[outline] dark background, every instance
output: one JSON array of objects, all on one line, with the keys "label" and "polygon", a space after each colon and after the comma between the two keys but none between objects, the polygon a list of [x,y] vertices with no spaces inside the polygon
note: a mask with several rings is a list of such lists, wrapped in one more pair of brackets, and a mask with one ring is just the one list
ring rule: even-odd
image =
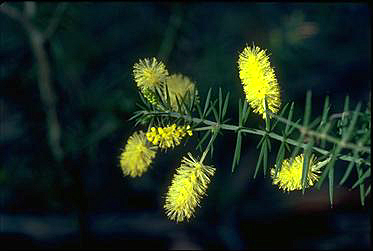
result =
[{"label": "dark background", "polygon": [[[170,73],[183,73],[196,82],[203,101],[211,86],[216,97],[218,88],[232,92],[227,116],[232,118],[231,124],[237,123],[237,99],[245,97],[238,76],[237,62],[238,56],[245,46],[252,43],[267,50],[280,85],[283,103],[295,101],[295,118],[303,118],[305,92],[312,89],[312,116],[320,115],[325,96],[329,94],[333,112],[342,112],[344,97],[349,94],[352,108],[361,100],[365,108],[370,98],[371,72],[371,8],[366,4],[337,3],[333,4],[227,3],[74,3],[66,5],[57,28],[45,45],[51,68],[51,82],[57,97],[56,107],[61,134],[61,144],[64,156],[61,163],[55,159],[48,143],[45,109],[38,87],[37,64],[32,52],[27,32],[18,21],[0,13],[0,102],[1,128],[0,139],[1,243],[10,247],[66,247],[160,249],[213,249],[371,249],[370,195],[366,205],[361,207],[358,189],[348,191],[356,174],[342,187],[335,185],[334,208],[330,208],[327,181],[320,190],[312,188],[303,195],[299,192],[284,193],[271,184],[271,179],[260,174],[254,181],[253,176],[259,152],[256,146],[260,137],[250,136],[244,138],[239,166],[231,174],[231,167],[236,139],[233,133],[227,132],[216,140],[213,158],[208,157],[206,162],[218,168],[201,206],[190,222],[176,224],[166,218],[163,208],[165,193],[181,157],[194,148],[194,141],[166,153],[158,153],[151,169],[140,178],[122,177],[118,159],[122,148],[132,132],[145,127],[134,128],[134,121],[127,121],[137,109],[136,102],[140,101],[132,74],[133,64],[144,57],[160,57],[165,63]],[[31,22],[40,30],[46,29],[59,3],[39,2]],[[263,121],[252,113],[247,124],[255,128],[263,127]],[[335,173],[337,184],[347,165],[338,160]],[[7,3],[22,12],[24,3]],[[273,167],[276,150],[269,157]]]}]

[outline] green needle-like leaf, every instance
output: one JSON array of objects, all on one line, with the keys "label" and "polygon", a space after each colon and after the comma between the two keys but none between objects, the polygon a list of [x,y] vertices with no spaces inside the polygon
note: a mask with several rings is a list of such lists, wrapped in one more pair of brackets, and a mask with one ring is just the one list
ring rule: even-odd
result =
[{"label": "green needle-like leaf", "polygon": [[[192,97],[192,101],[189,108],[190,112],[191,111],[195,110],[193,109],[196,102],[196,100],[198,93],[197,95],[197,90],[195,89],[193,89],[193,94],[192,94],[188,92],[188,94],[192,95],[193,95]],[[189,99],[189,95],[188,96]]]},{"label": "green needle-like leaf", "polygon": [[140,110],[149,110],[150,108],[145,105],[145,106],[138,103],[136,103],[136,106],[140,108],[142,109]]},{"label": "green needle-like leaf", "polygon": [[330,107],[329,104],[329,97],[328,95],[325,99],[324,104],[322,116],[321,123],[319,125],[318,130],[317,128],[318,131],[322,129],[323,127],[327,122],[327,118]]},{"label": "green needle-like leaf", "polygon": [[256,148],[259,149],[259,148],[262,144],[266,137],[264,136],[260,139],[259,143],[258,143]]},{"label": "green needle-like leaf", "polygon": [[[289,112],[288,117],[288,121],[292,121],[293,112],[294,108],[294,102],[292,102]],[[288,123],[287,122],[285,130],[285,134],[288,135],[290,134],[289,129],[290,131],[290,124]]]},{"label": "green needle-like leaf", "polygon": [[241,126],[245,124],[248,118],[248,116],[250,112],[250,107],[249,107],[247,102],[244,103],[242,114],[243,113],[242,117],[243,119],[242,124]]},{"label": "green needle-like leaf", "polygon": [[247,114],[248,107],[248,103],[244,101],[244,102],[241,112],[242,112],[241,117],[241,122],[240,126],[242,126],[246,123],[248,112]]},{"label": "green needle-like leaf", "polygon": [[357,186],[362,183],[363,183],[363,182],[366,178],[370,177],[371,173],[371,168],[368,168],[360,178],[359,176],[359,178],[352,187],[351,189],[355,189],[356,187]]},{"label": "green needle-like leaf", "polygon": [[241,132],[238,132],[237,137],[236,145],[235,149],[234,158],[232,164],[232,174],[234,171],[234,169],[236,165],[238,165],[240,159],[240,155],[241,147],[242,136]]},{"label": "green needle-like leaf", "polygon": [[312,149],[313,143],[311,140],[311,142],[307,144],[305,149],[304,152],[304,159],[302,169],[302,179],[301,177],[302,185],[302,193],[304,194],[307,183],[307,179],[309,170],[309,164],[310,164]]},{"label": "green needle-like leaf", "polygon": [[311,101],[312,95],[311,91],[307,91],[306,99],[305,110],[303,125],[304,127],[308,127],[309,122],[311,114],[311,105],[312,105]]},{"label": "green needle-like leaf", "polygon": [[265,177],[266,175],[266,174],[268,167],[268,148],[266,139],[263,143],[262,147],[264,148],[263,159],[263,173]]},{"label": "green needle-like leaf", "polygon": [[202,145],[205,141],[209,135],[211,131],[209,130],[207,131],[206,131],[204,135],[200,141],[199,142],[196,148],[200,148],[201,152],[202,150]]},{"label": "green needle-like leaf", "polygon": [[312,121],[309,125],[308,128],[310,128],[310,129],[314,127],[318,124],[319,124],[320,120],[321,122],[321,117],[318,117]]},{"label": "green needle-like leaf", "polygon": [[[171,108],[171,101],[168,87],[169,86],[165,85],[166,97],[166,103],[168,108]],[[162,97],[162,93],[159,92],[159,99],[162,100],[163,100]],[[158,89],[157,90],[158,92]],[[177,99],[177,96],[176,97]]]},{"label": "green needle-like leaf", "polygon": [[[360,200],[363,207],[365,203],[365,195],[364,197],[365,193],[364,184],[362,183],[360,184],[359,184]],[[362,172],[360,168],[357,168],[358,178],[360,179],[362,175]]]},{"label": "green needle-like leaf", "polygon": [[344,107],[344,111],[346,114],[349,110],[349,96],[348,94],[345,98]]},{"label": "green needle-like leaf", "polygon": [[[279,117],[283,117],[283,115],[285,112],[289,104],[290,103],[286,103],[282,109],[279,115]],[[279,120],[277,119],[276,119],[273,124],[271,130],[272,131],[273,131]]]},{"label": "green needle-like leaf", "polygon": [[141,111],[136,111],[134,115],[129,118],[128,121],[129,121],[133,120],[142,115],[143,115],[143,112]]},{"label": "green needle-like leaf", "polygon": [[302,142],[304,142],[305,135],[303,134],[301,134],[297,141],[297,144],[293,151],[291,155],[290,162],[291,163],[292,163],[295,157],[298,153],[300,149]]},{"label": "green needle-like leaf", "polygon": [[323,182],[326,177],[326,176],[329,172],[329,170],[334,164],[336,160],[337,150],[335,145],[334,145],[332,150],[330,154],[331,155],[331,159],[328,163],[326,167],[321,175],[317,185],[317,188],[320,189]]},{"label": "green needle-like leaf", "polygon": [[369,184],[368,188],[364,195],[364,197],[367,197],[370,193],[371,189],[371,185]]},{"label": "green needle-like leaf", "polygon": [[[343,177],[340,181],[339,185],[341,185],[346,181],[350,174],[355,164],[355,162],[353,161],[351,161],[348,166]],[[357,151],[354,152],[354,157],[357,158],[358,158],[357,153]]]},{"label": "green needle-like leaf", "polygon": [[[212,112],[214,108],[215,109],[216,102],[219,100],[214,100],[216,101],[210,102],[210,106],[207,111],[205,115],[207,117],[211,112],[211,110]],[[215,113],[217,114],[216,111]]]},{"label": "green needle-like leaf", "polygon": [[150,120],[148,128],[148,132],[153,125],[154,123],[154,118],[153,116]]},{"label": "green needle-like leaf", "polygon": [[322,174],[317,185],[317,186],[319,190],[322,184],[322,183],[326,176],[329,171],[330,168],[333,167],[339,153],[342,149],[344,145],[342,143],[343,142],[347,142],[348,141],[350,137],[357,120],[358,114],[361,104],[359,103],[356,107],[353,117],[349,126],[347,130],[342,137],[342,141],[339,145],[338,143],[337,147],[335,144],[334,147],[332,151],[332,157],[330,161]]},{"label": "green needle-like leaf", "polygon": [[[340,182],[339,185],[341,185],[346,181],[350,174],[356,162],[355,161],[351,161],[348,166],[345,173]],[[363,137],[358,143],[358,145],[363,145],[370,137],[370,133],[366,133]],[[353,151],[353,155],[354,159],[359,159],[359,156],[358,149],[356,149]]]},{"label": "green needle-like leaf", "polygon": [[239,110],[239,125],[241,128],[242,124],[242,118],[243,120],[242,111],[242,106],[241,99],[238,100]]},{"label": "green needle-like leaf", "polygon": [[268,136],[266,140],[267,140],[268,151],[270,152],[271,150],[271,146],[270,139]]},{"label": "green needle-like leaf", "polygon": [[197,107],[196,105],[199,116],[201,119],[202,121],[204,119],[202,111],[200,106],[197,102]]},{"label": "green needle-like leaf", "polygon": [[264,144],[262,144],[261,150],[259,156],[256,167],[254,175],[254,179],[255,179],[259,169],[261,162],[263,158],[264,150]]},{"label": "green needle-like leaf", "polygon": [[211,108],[213,112],[215,120],[216,121],[218,122],[216,123],[220,123],[220,118],[218,113],[215,107],[215,105],[216,101],[213,105],[211,102]]},{"label": "green needle-like leaf", "polygon": [[219,132],[219,130],[214,130],[212,134],[211,141],[211,143],[209,143],[210,149],[211,157],[212,159],[213,155],[214,147],[212,143],[214,142]]},{"label": "green needle-like leaf", "polygon": [[[286,133],[287,136],[291,135],[291,133],[297,128],[293,126],[291,126],[290,129],[289,128],[287,135]],[[295,123],[295,124],[299,124],[299,123],[301,120],[302,119],[298,119]]]},{"label": "green needle-like leaf", "polygon": [[223,107],[222,115],[222,119],[223,121],[227,110],[229,99],[230,93],[228,92],[225,98],[225,99]]},{"label": "green needle-like leaf", "polygon": [[[321,130],[321,135],[327,135],[327,134],[332,127],[335,123],[335,120],[331,120],[333,121],[327,122],[327,123]],[[322,137],[321,140],[321,147],[324,148],[325,146],[326,141],[324,137]]]},{"label": "green needle-like leaf", "polygon": [[329,176],[329,194],[330,204],[332,208],[333,206],[333,201],[334,179],[334,167],[331,167],[329,173],[328,178]]},{"label": "green needle-like leaf", "polygon": [[146,124],[144,123],[146,118],[145,119],[145,115],[140,121],[140,119],[136,121],[134,127],[135,127],[140,124]]},{"label": "green needle-like leaf", "polygon": [[211,94],[212,89],[210,88],[208,92],[204,108],[203,117],[207,117],[206,113],[209,105],[210,104],[210,100]]},{"label": "green needle-like leaf", "polygon": [[338,121],[339,123],[340,128],[339,129],[339,134],[341,135],[343,134],[345,129],[344,127],[346,126],[347,122],[346,116],[347,116],[349,109],[349,96],[346,96],[345,99],[344,106],[344,110],[342,116],[342,118]]},{"label": "green needle-like leaf", "polygon": [[289,153],[291,150],[291,149],[289,145],[290,144],[285,144],[286,149]]},{"label": "green needle-like leaf", "polygon": [[350,138],[352,133],[355,128],[355,124],[356,124],[360,109],[361,105],[360,101],[357,105],[352,118],[349,126],[346,132],[342,134],[342,138],[346,143]]}]

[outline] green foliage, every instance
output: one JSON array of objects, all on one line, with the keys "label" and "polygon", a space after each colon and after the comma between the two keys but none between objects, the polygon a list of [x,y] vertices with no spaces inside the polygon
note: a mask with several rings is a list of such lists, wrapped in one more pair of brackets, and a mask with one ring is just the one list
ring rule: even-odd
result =
[{"label": "green foliage", "polygon": [[[370,124],[366,118],[370,116],[369,109],[364,113],[360,112],[361,106],[360,102],[352,112],[348,107],[348,97],[346,100],[342,116],[337,118],[337,123],[332,122],[336,119],[336,114],[329,114],[330,107],[329,102],[329,97],[326,96],[321,116],[316,117],[311,123],[312,93],[307,91],[303,125],[293,119],[294,103],[292,103],[286,117],[287,103],[277,115],[265,109],[270,116],[266,116],[264,130],[245,127],[250,113],[250,109],[247,102],[238,101],[238,125],[227,124],[228,119],[224,119],[229,100],[229,93],[224,96],[222,91],[219,87],[218,98],[214,99],[212,89],[208,91],[203,110],[196,103],[196,113],[192,111],[194,107],[188,107],[188,114],[172,111],[171,107],[162,101],[155,107],[142,98],[143,104],[138,105],[144,109],[136,113],[135,117],[138,123],[146,124],[149,118],[156,119],[158,124],[164,124],[170,120],[176,120],[181,123],[191,123],[194,131],[204,134],[199,136],[199,141],[196,148],[205,156],[208,151],[213,152],[213,142],[220,131],[228,130],[237,133],[232,165],[232,173],[240,162],[242,139],[247,134],[252,134],[262,136],[257,146],[260,150],[254,174],[254,179],[262,166],[265,177],[270,165],[269,160],[269,155],[271,151],[271,140],[281,141],[281,143],[276,155],[275,168],[275,176],[281,169],[281,164],[291,150],[291,161],[302,148],[304,155],[302,174],[302,194],[307,186],[307,175],[309,171],[309,163],[314,154],[320,155],[322,160],[320,167],[326,166],[323,170],[317,185],[319,190],[327,176],[329,181],[329,192],[330,204],[333,205],[334,182],[335,178],[334,173],[335,166],[337,161],[346,161],[350,162],[343,177],[340,181],[340,185],[348,179],[354,166],[357,168],[358,179],[350,189],[360,188],[361,202],[364,206],[365,199],[370,190],[364,190],[370,176]],[[279,121],[285,125],[285,129],[281,131],[275,130]],[[355,137],[365,131],[363,138]],[[203,146],[209,136],[210,140],[207,146]],[[186,106],[182,99],[179,106]],[[363,127],[357,130],[358,125]],[[366,121],[363,123],[358,123],[358,121]],[[293,133],[297,131],[298,135]],[[267,103],[265,99],[265,107]]]}]

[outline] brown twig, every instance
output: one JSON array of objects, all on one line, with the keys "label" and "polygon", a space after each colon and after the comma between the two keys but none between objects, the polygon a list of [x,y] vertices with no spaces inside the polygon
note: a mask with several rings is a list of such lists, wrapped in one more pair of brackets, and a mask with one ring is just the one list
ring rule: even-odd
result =
[{"label": "brown twig", "polygon": [[[23,14],[15,8],[4,3],[0,6],[0,12],[1,12],[18,21],[25,29],[29,37],[31,47],[37,63],[38,71],[38,84],[41,100],[44,106],[46,114],[46,120],[48,131],[48,141],[53,155],[56,161],[60,164],[65,163],[64,153],[60,143],[60,126],[58,120],[56,106],[57,100],[51,81],[51,73],[50,64],[46,50],[44,46],[45,41],[49,39],[53,35],[57,28],[63,12],[66,8],[67,3],[61,3],[56,9],[54,16],[51,20],[44,33],[35,28],[29,19],[35,14],[36,10],[35,3],[27,2],[25,5],[24,13]],[[81,174],[81,170],[75,167],[73,176],[76,180],[77,192],[77,206],[79,210],[78,218],[79,222],[81,242],[81,247],[84,247],[88,234],[88,221],[86,215],[86,199],[84,195],[84,186]],[[59,178],[56,182],[60,182]]]},{"label": "brown twig", "polygon": [[56,96],[51,83],[50,68],[50,63],[44,45],[45,38],[41,32],[29,22],[29,17],[32,16],[35,11],[35,5],[25,3],[25,12],[23,14],[15,8],[4,2],[0,7],[0,11],[5,14],[21,23],[27,32],[33,53],[37,62],[38,70],[38,84],[41,100],[44,106],[46,114],[46,120],[48,131],[48,141],[54,158],[59,162],[63,159],[64,154],[60,142],[60,136],[61,132],[56,109]]}]

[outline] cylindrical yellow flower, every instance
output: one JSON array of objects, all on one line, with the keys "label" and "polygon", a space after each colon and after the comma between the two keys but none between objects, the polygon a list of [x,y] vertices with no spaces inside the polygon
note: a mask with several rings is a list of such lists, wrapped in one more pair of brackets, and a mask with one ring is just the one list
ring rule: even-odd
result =
[{"label": "cylindrical yellow flower", "polygon": [[130,136],[124,149],[120,156],[120,165],[124,176],[128,175],[132,177],[140,176],[149,169],[152,161],[156,155],[157,150],[157,146],[151,146],[147,140],[144,132],[142,131],[132,133],[134,134]]},{"label": "cylindrical yellow flower", "polygon": [[155,88],[161,88],[165,80],[168,75],[168,72],[165,66],[162,62],[158,62],[156,58],[150,59],[146,58],[143,60],[139,59],[139,62],[134,64],[134,68],[133,72],[135,81],[140,90],[148,101],[153,104],[157,103],[155,92]]},{"label": "cylindrical yellow flower", "polygon": [[196,207],[200,205],[201,198],[205,195],[210,179],[214,174],[215,168],[203,164],[194,159],[190,153],[187,154],[189,158],[183,157],[181,165],[177,170],[172,180],[172,183],[166,195],[166,201],[164,206],[167,216],[172,220],[179,222],[183,221],[192,217],[195,211]]},{"label": "cylindrical yellow flower", "polygon": [[250,47],[248,46],[240,53],[238,62],[239,70],[239,74],[247,100],[255,112],[262,115],[264,119],[266,118],[265,107],[265,96],[267,99],[268,109],[275,114],[279,110],[281,103],[279,86],[273,69],[270,65],[269,58],[266,54],[265,51],[256,46]]},{"label": "cylindrical yellow flower", "polygon": [[[191,104],[193,99],[193,95],[197,95],[195,99],[196,102],[198,102],[198,93],[196,89],[195,85],[188,77],[184,76],[181,74],[174,74],[168,77],[167,76],[164,87],[167,87],[169,94],[170,100],[170,104],[173,110],[177,111],[178,107],[176,98],[176,96],[179,101],[181,106],[181,102],[183,98],[185,102],[188,106],[189,105]],[[164,92],[165,100],[167,100],[167,97],[165,88],[164,88]],[[184,107],[182,107],[182,110],[184,110]]]},{"label": "cylindrical yellow flower", "polygon": [[165,127],[159,127],[157,128],[153,127],[146,133],[147,139],[155,145],[157,145],[161,148],[165,149],[172,148],[180,144],[183,137],[184,138],[187,134],[192,137],[192,130],[191,130],[189,125],[185,126],[176,126],[176,124],[172,124]]},{"label": "cylindrical yellow flower", "polygon": [[[302,170],[304,159],[304,153],[295,157],[292,164],[290,159],[285,159],[282,164],[281,168],[278,172],[275,178],[275,168],[271,169],[271,176],[273,180],[273,185],[278,185],[280,189],[287,191],[302,190],[302,180],[301,182],[302,174]],[[312,154],[310,160],[306,182],[306,188],[313,186],[317,182],[319,178],[320,170],[320,164],[319,166],[316,159]]]}]

